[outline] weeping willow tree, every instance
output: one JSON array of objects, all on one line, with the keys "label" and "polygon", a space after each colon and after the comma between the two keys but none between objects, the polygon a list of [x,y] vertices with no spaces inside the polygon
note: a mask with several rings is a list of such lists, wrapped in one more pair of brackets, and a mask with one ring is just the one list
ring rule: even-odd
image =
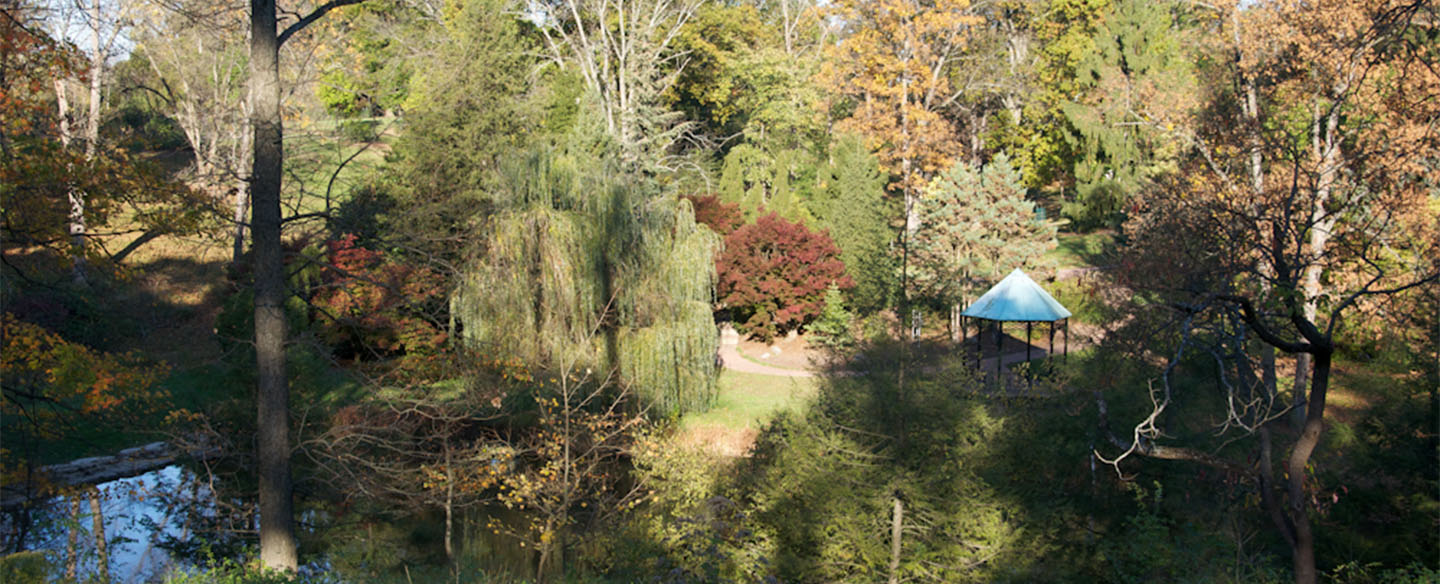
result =
[{"label": "weeping willow tree", "polygon": [[667,415],[707,408],[715,393],[717,334],[711,317],[714,277],[713,255],[719,246],[719,236],[697,226],[689,202],[661,194],[653,187],[590,157],[540,149],[506,163],[497,197],[501,210],[486,219],[480,245],[451,299],[462,341],[491,355],[514,357],[536,369],[598,370],[600,380],[613,373],[648,405]]}]

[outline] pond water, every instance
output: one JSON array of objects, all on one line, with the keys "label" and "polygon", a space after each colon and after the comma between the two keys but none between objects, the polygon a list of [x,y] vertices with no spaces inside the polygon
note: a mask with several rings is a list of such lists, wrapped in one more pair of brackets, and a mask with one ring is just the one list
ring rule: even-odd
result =
[{"label": "pond water", "polygon": [[[174,559],[155,543],[165,538],[184,539],[187,535],[186,513],[182,509],[197,501],[210,501],[209,489],[195,481],[193,473],[176,464],[140,475],[97,485],[105,538],[108,543],[108,569],[112,582],[132,583],[154,581],[176,566]],[[77,568],[81,577],[99,573],[99,559],[92,530],[93,520],[89,496],[81,493],[78,522],[70,517],[71,501],[65,497],[54,498],[38,506],[31,514],[32,527],[23,545],[26,549],[46,551],[57,570],[64,570],[70,533],[76,529],[76,552]],[[14,534],[13,518],[6,514],[2,525],[7,547],[13,544]]]},{"label": "pond water", "polygon": [[[160,542],[196,542],[204,536],[195,517],[218,520],[220,515],[207,482],[183,466],[173,465],[155,471],[98,485],[102,521],[108,548],[108,570],[111,583],[161,582],[167,573],[193,565],[172,555]],[[433,510],[392,515],[382,523],[360,523],[301,505],[298,520],[312,529],[301,529],[298,535],[311,543],[306,573],[327,574],[326,581],[355,581],[388,580],[404,582],[406,577],[426,573],[418,570],[445,572],[442,541],[438,537],[444,517]],[[498,572],[524,576],[534,571],[533,550],[521,548],[516,541],[484,528],[492,518],[515,526],[526,522],[523,514],[498,507],[480,507],[459,513],[456,522],[457,556],[463,572],[471,571],[475,577]],[[56,578],[63,575],[71,531],[77,533],[75,551],[77,570],[81,580],[99,573],[99,559],[92,530],[93,520],[88,493],[79,494],[79,520],[70,518],[71,499],[58,496],[34,507],[24,549],[45,551]],[[12,515],[0,515],[0,548],[13,548],[15,535]],[[234,527],[253,529],[244,519]]]}]

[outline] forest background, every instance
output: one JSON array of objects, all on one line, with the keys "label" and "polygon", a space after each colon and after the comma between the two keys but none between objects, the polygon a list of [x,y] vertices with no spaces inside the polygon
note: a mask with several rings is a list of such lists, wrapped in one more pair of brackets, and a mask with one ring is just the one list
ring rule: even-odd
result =
[{"label": "forest background", "polygon": [[[995,581],[1428,582],[1440,566],[1440,149],[1440,34],[1431,2],[858,1],[560,0],[340,0],[305,3],[109,0],[0,3],[0,298],[4,311],[0,373],[3,483],[32,501],[9,507],[0,575],[109,580],[103,530],[84,530],[77,485],[47,484],[42,466],[164,438],[192,454],[212,496],[185,504],[187,538],[157,542],[193,569],[156,576],[171,581]],[[962,320],[961,309],[1015,267],[1029,271],[1073,311],[1079,351],[1012,365],[1009,374],[1032,380],[1024,391],[974,368],[996,331]],[[797,335],[816,350],[811,379],[789,383],[720,369],[718,324],[770,346]],[[738,453],[705,446],[705,420],[716,420]],[[57,494],[78,502],[60,511],[42,509]],[[67,544],[38,553],[46,536]]]}]

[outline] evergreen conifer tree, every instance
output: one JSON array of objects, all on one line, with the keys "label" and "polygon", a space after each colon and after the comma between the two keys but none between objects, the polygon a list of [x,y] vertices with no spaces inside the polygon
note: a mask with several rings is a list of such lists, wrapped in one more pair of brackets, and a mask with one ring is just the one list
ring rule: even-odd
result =
[{"label": "evergreen conifer tree", "polygon": [[883,309],[896,298],[899,266],[891,250],[891,243],[895,240],[897,228],[890,225],[891,219],[899,215],[894,202],[884,197],[888,175],[882,172],[878,162],[865,146],[862,138],[852,135],[843,135],[832,144],[829,163],[821,168],[819,184],[809,205],[819,229],[827,230],[842,251],[841,258],[856,286],[849,293],[852,309],[867,312]]},{"label": "evergreen conifer tree", "polygon": [[1170,3],[1125,0],[1112,5],[1097,29],[1091,50],[1082,56],[1075,72],[1089,95],[1077,101],[1061,106],[1074,133],[1070,137],[1071,147],[1078,155],[1074,165],[1078,200],[1063,211],[1074,220],[1089,226],[1117,223],[1125,201],[1150,178],[1173,164],[1183,141],[1167,139],[1167,133],[1188,109],[1195,92],[1191,64],[1183,50]]},{"label": "evergreen conifer tree", "polygon": [[922,295],[951,307],[952,330],[957,330],[958,314],[964,301],[1014,268],[1036,268],[1046,251],[1056,246],[1057,223],[1039,218],[1034,203],[1027,200],[1020,175],[1002,152],[983,168],[961,161],[932,182],[919,201],[920,226],[912,242],[911,281]]}]

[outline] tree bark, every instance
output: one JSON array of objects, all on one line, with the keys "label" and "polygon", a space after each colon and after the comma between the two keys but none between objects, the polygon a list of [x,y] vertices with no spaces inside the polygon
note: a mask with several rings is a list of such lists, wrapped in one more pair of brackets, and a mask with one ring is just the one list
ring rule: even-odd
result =
[{"label": "tree bark", "polygon": [[253,138],[254,149],[251,190],[254,261],[254,318],[257,365],[257,469],[259,492],[261,562],[263,567],[292,572],[298,568],[290,471],[288,409],[289,392],[284,351],[286,328],[283,310],[285,290],[281,236],[280,190],[282,177],[283,141],[278,63],[279,44],[276,31],[276,8],[274,0],[252,0],[250,62]]},{"label": "tree bark", "polygon": [[1299,432],[1303,429],[1307,415],[1305,396],[1308,384],[1310,371],[1313,366],[1313,357],[1308,353],[1301,353],[1296,356],[1296,361],[1292,389],[1292,409],[1290,415],[1290,425],[1293,431]]},{"label": "tree bark", "polygon": [[[71,239],[72,277],[77,286],[85,284],[83,258],[86,228],[84,217],[84,195],[72,186],[66,192],[68,208],[68,233]],[[55,79],[54,84],[57,106],[59,134],[62,147],[69,149],[75,137],[70,122],[70,107],[68,85],[65,79]]]},{"label": "tree bark", "polygon": [[961,302],[956,302],[952,304],[950,311],[950,320],[949,325],[952,341],[957,343],[963,341],[963,332],[961,328],[961,313],[963,310]]},{"label": "tree bark", "polygon": [[445,522],[444,545],[447,560],[451,563],[452,570],[456,568],[453,541],[454,480],[455,480],[452,453],[448,436],[444,441],[444,449],[446,477]]},{"label": "tree bark", "polygon": [[1304,486],[1307,465],[1311,455],[1319,443],[1324,426],[1323,417],[1333,350],[1328,344],[1315,349],[1310,393],[1305,425],[1293,448],[1286,466],[1288,485],[1288,515],[1294,529],[1293,562],[1296,584],[1315,584],[1318,580],[1314,549],[1314,538]]},{"label": "tree bark", "polygon": [[[250,179],[239,171],[243,164],[236,164],[236,171],[239,175],[235,182],[235,195],[233,219],[234,225],[234,234],[232,254],[232,263],[238,266],[243,259],[246,228],[246,210],[249,203]],[[241,132],[238,153],[253,152],[253,144],[254,134],[250,132]],[[232,158],[238,162],[243,160],[245,154],[240,154]]]}]

